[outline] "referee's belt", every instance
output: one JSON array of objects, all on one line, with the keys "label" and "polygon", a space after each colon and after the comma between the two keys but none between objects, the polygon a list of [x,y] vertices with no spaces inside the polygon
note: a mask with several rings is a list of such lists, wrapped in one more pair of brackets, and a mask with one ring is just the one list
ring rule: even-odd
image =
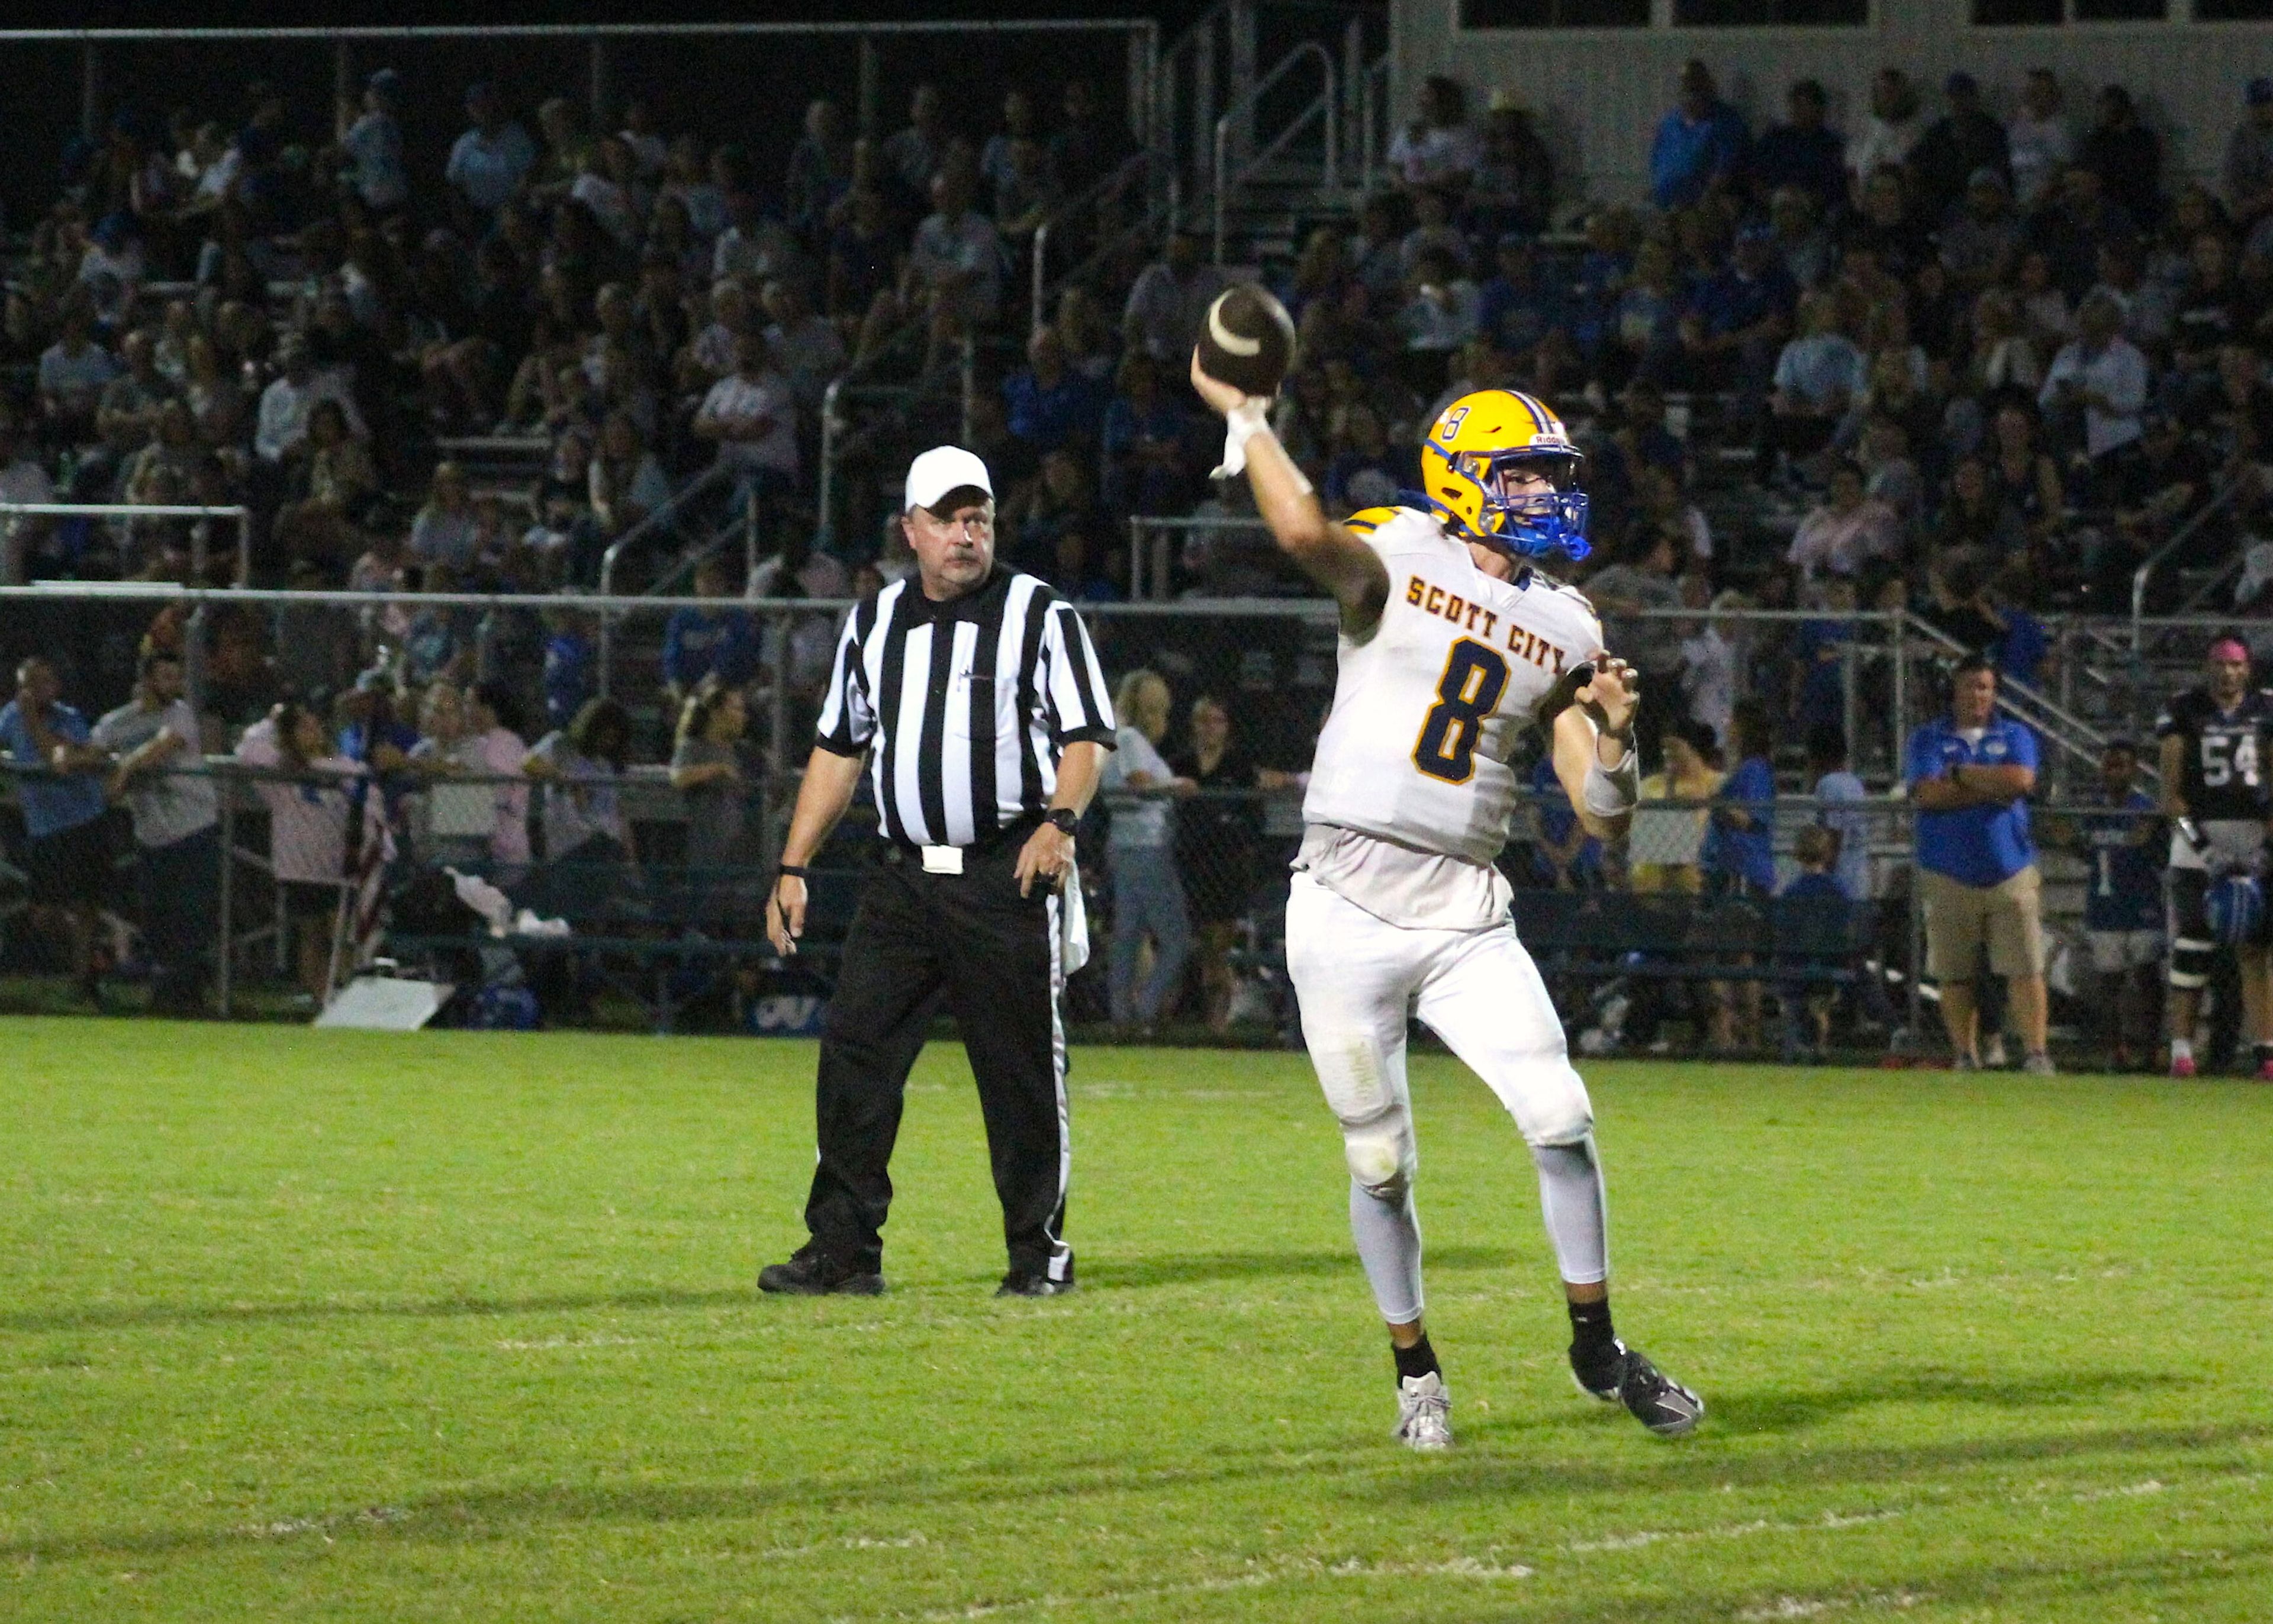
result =
[{"label": "referee's belt", "polygon": [[998,829],[988,832],[965,845],[934,845],[897,839],[888,839],[884,859],[896,863],[917,860],[927,873],[961,874],[967,860],[995,857],[1023,843],[1044,821],[1039,817],[1026,816]]}]

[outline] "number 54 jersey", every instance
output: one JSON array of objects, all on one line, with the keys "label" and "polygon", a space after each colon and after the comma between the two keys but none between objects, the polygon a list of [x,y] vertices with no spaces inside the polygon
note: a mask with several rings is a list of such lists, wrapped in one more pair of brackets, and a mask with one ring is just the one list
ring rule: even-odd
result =
[{"label": "number 54 jersey", "polygon": [[1600,622],[1582,595],[1527,569],[1505,582],[1478,570],[1465,543],[1445,535],[1437,520],[1415,509],[1368,509],[1345,522],[1379,554],[1389,575],[1388,602],[1369,637],[1340,639],[1335,700],[1319,738],[1303,810],[1305,824],[1333,826],[1477,864],[1490,864],[1504,843],[1518,784],[1509,761],[1538,704],[1565,670],[1602,650]]}]

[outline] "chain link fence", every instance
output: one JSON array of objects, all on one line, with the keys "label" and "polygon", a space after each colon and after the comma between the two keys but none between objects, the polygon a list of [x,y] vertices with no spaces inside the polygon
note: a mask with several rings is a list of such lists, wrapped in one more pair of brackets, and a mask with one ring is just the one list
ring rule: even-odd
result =
[{"label": "chain link fence", "polygon": [[[874,838],[873,813],[859,805],[817,863],[808,951],[784,964],[763,941],[763,907],[844,606],[829,602],[22,590],[0,594],[0,655],[76,712],[83,729],[47,722],[48,744],[92,735],[65,768],[0,740],[0,1001],[11,1007],[304,1017],[368,958],[380,955],[458,988],[445,1022],[784,1031],[814,1029]],[[1789,794],[1755,806],[1692,797],[1699,779],[1653,777],[1627,839],[1609,849],[1584,839],[1543,763],[1517,762],[1527,789],[1503,859],[1523,930],[1581,1048],[1685,1053],[1712,1046],[1938,1050],[1917,964],[1909,803],[1887,794],[1834,803]],[[1164,751],[1179,776],[1165,846],[1115,839],[1138,797],[1103,796],[1080,834],[1096,956],[1070,990],[1075,1020],[1196,1038],[1279,1042],[1294,1031],[1279,924],[1312,743],[1332,699],[1336,633],[1330,607],[1302,600],[1086,608],[1109,673],[1157,672],[1175,698]],[[2060,1007],[2079,1037],[2110,1042],[2085,911],[2112,826],[2152,842],[2151,816],[2092,805],[2072,785],[2037,808]],[[1857,617],[1831,639],[1821,700],[1871,782],[1890,782],[1906,727],[1926,715],[1921,644],[1883,617]],[[1808,680],[1757,653],[1805,621],[1727,614],[1709,618],[1735,649],[1733,697],[1766,700]],[[170,710],[135,674],[151,652],[176,654],[198,745],[118,774]],[[1743,880],[1724,845],[1732,812],[1755,813],[1774,873]],[[1821,866],[1818,829],[1837,830],[1832,894],[1803,880],[1803,854]],[[595,655],[604,619],[614,646],[605,693]],[[1139,890],[1174,908],[1123,906]]]}]

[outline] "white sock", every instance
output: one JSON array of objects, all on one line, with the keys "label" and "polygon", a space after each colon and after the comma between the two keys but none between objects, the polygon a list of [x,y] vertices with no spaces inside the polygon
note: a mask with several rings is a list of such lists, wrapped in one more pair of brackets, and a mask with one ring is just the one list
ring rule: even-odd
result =
[{"label": "white sock", "polygon": [[2170,1042],[2171,1057],[2174,1059],[2191,1059],[2193,1055],[2193,1049],[2190,1038],[2173,1037]]},{"label": "white sock", "polygon": [[1396,1204],[1374,1196],[1353,1178],[1349,1202],[1352,1231],[1368,1280],[1384,1322],[1407,1325],[1422,1317],[1423,1300],[1421,1273],[1422,1241],[1409,1187]]},{"label": "white sock", "polygon": [[1595,1283],[1608,1279],[1606,1196],[1602,1175],[1591,1137],[1574,1144],[1532,1147],[1532,1154],[1538,1171],[1542,1210],[1563,1280],[1576,1283]]}]

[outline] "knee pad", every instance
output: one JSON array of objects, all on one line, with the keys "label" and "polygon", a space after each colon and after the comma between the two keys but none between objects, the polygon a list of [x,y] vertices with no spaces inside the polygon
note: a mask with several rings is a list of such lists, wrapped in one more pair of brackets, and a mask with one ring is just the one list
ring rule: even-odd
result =
[{"label": "knee pad", "polygon": [[1352,1178],[1369,1196],[1390,1204],[1400,1204],[1410,1191],[1417,1167],[1417,1151],[1407,1113],[1400,1106],[1369,1122],[1357,1125],[1343,1124],[1346,1154]]},{"label": "knee pad", "polygon": [[1594,1126],[1590,1100],[1582,1080],[1567,1060],[1558,1058],[1526,1066],[1507,1103],[1527,1144],[1534,1148],[1573,1145],[1588,1140]]}]

